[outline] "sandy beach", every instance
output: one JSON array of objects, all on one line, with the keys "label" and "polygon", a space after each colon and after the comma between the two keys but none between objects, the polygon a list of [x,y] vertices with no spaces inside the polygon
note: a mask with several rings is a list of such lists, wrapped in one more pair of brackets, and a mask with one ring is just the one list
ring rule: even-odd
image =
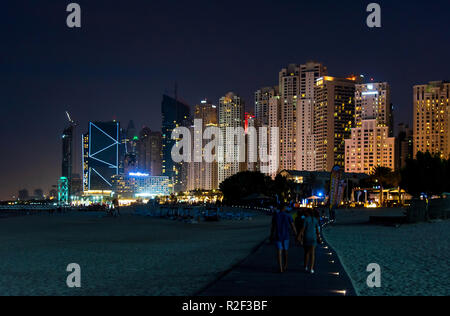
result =
[{"label": "sandy beach", "polygon": [[[405,225],[398,227],[378,226],[368,224],[369,216],[374,215],[401,215],[402,210],[381,209],[381,210],[338,211],[337,216],[338,221],[336,225],[326,228],[324,232],[325,237],[338,254],[359,295],[370,296],[388,296],[392,295],[409,296],[450,296],[450,270],[448,266],[450,251],[450,221]],[[365,284],[369,273],[365,272],[370,263],[378,263],[381,267],[382,288],[371,289]]]},{"label": "sandy beach", "polygon": [[[222,273],[243,259],[268,236],[270,229],[270,217],[258,216],[251,221],[224,221],[216,223],[189,224],[162,219],[125,215],[118,219],[110,218],[101,218],[99,213],[70,213],[50,215],[47,214],[0,219],[0,295],[178,295],[193,295],[213,281]],[[67,272],[66,268],[69,263],[78,263],[81,267],[82,289],[69,289],[66,285]]]}]

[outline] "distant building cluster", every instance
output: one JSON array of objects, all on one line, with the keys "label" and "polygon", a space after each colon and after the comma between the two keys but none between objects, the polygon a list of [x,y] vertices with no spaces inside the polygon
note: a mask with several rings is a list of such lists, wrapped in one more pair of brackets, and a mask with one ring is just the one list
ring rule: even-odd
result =
[{"label": "distant building cluster", "polygon": [[[154,197],[178,192],[199,190],[206,191],[216,190],[224,180],[241,171],[261,171],[272,177],[282,172],[330,172],[336,165],[350,174],[370,174],[377,167],[385,167],[394,171],[404,167],[408,159],[415,157],[418,151],[439,154],[443,158],[450,158],[450,84],[442,81],[414,86],[414,127],[399,124],[394,138],[394,109],[391,99],[391,88],[388,82],[374,82],[359,74],[340,77],[329,75],[327,67],[317,62],[308,62],[302,65],[292,64],[280,69],[277,85],[263,87],[255,92],[253,113],[246,113],[244,100],[236,93],[230,92],[221,97],[216,104],[206,99],[192,108],[176,96],[163,95],[161,110],[162,116],[162,131],[154,131],[145,127],[138,132],[131,120],[126,129],[122,128],[119,122],[90,122],[88,130],[82,137],[82,178],[72,175],[72,147],[74,126],[73,121],[63,134],[62,185],[66,185],[70,194],[110,192],[123,197]],[[245,152],[238,150],[230,151],[228,144],[219,146],[215,149],[216,161],[175,162],[172,157],[173,148],[177,149],[180,139],[172,139],[172,132],[179,127],[187,127],[191,132],[192,138],[202,140],[192,145],[192,155],[204,156],[204,148],[208,143],[196,128],[194,122],[202,120],[202,131],[209,127],[217,128],[224,139],[232,139],[236,148],[238,137],[229,134],[229,127],[241,128],[245,136]],[[267,145],[266,151],[279,157],[275,168],[270,161],[261,162],[258,150],[252,149],[250,133],[252,129],[266,128],[268,140],[275,138],[277,146]],[[279,128],[275,135],[271,128]]]}]

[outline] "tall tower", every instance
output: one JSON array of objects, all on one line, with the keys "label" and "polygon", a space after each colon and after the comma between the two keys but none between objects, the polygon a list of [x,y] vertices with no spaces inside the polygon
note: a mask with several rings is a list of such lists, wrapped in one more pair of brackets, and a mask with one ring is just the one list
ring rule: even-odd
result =
[{"label": "tall tower", "polygon": [[351,134],[351,129],[354,125],[355,101],[354,103],[355,91],[355,85],[357,82],[358,77],[344,78],[340,78],[325,76],[318,79],[316,83],[315,92],[314,130],[316,149],[316,171],[330,171],[336,166],[345,167],[345,139],[349,138]]},{"label": "tall tower", "polygon": [[297,124],[296,135],[296,170],[303,171],[314,171],[316,155],[314,133],[314,120],[315,88],[317,79],[326,75],[327,73],[327,69],[323,64],[315,62],[309,62],[301,66],[300,71],[300,95],[297,101],[296,120]]},{"label": "tall tower", "polygon": [[418,85],[414,86],[414,158],[420,152],[429,152],[432,154],[439,154],[444,159],[450,159],[450,83],[442,81],[436,81],[423,85]]},{"label": "tall tower", "polygon": [[368,84],[357,84],[355,92],[355,126],[352,130],[350,138],[345,140],[345,168],[346,172],[370,174],[376,167],[385,167],[395,171],[396,165],[395,137],[393,137],[393,128],[392,111],[390,99],[390,88],[388,83],[370,83]]},{"label": "tall tower", "polygon": [[301,65],[291,64],[287,67],[282,69],[279,74],[279,91],[281,98],[280,123],[280,169],[293,170],[295,167],[296,133],[296,113],[297,99],[299,98],[301,87]]},{"label": "tall tower", "polygon": [[175,163],[172,158],[172,149],[176,144],[177,142],[171,138],[175,128],[183,126],[187,126],[188,122],[190,119],[190,106],[174,98],[164,95],[161,108],[162,110],[162,150],[163,154],[162,167],[162,172],[163,176],[167,176],[172,182],[175,192],[183,191],[185,184],[183,163]]},{"label": "tall tower", "polygon": [[119,174],[119,168],[121,151],[120,124],[115,121],[110,122],[89,122],[89,132],[83,135],[82,141],[83,143],[83,187],[84,191],[108,191],[112,190],[112,177]]},{"label": "tall tower", "polygon": [[264,87],[260,89],[255,92],[255,110],[256,126],[260,127],[269,125],[269,103],[271,99],[279,94],[279,86],[273,87]]},{"label": "tall tower", "polygon": [[[231,92],[220,99],[218,112],[219,124],[224,142],[223,144],[219,144],[218,151],[218,157],[219,161],[218,168],[218,185],[228,178],[238,173],[244,169],[244,163],[241,159],[242,155],[245,159],[245,139],[244,122],[245,108],[243,100],[237,95]],[[241,152],[239,145],[241,146],[243,141],[244,152]],[[234,128],[237,133],[235,135],[230,128]],[[235,149],[230,153],[230,147]]]},{"label": "tall tower", "polygon": [[72,174],[73,162],[73,142],[74,126],[72,125],[64,129],[62,136],[62,171],[61,176],[68,179],[69,185],[69,193],[70,191]]},{"label": "tall tower", "polygon": [[378,125],[389,127],[389,134],[393,135],[393,126],[391,102],[390,86],[387,82],[380,83],[358,84],[356,85],[355,100],[355,119],[356,127],[362,127],[362,120],[377,120]]},{"label": "tall tower", "polygon": [[[188,191],[197,190],[204,190],[208,191],[218,189],[218,166],[217,161],[213,162],[206,162],[204,158],[203,152],[197,153],[202,156],[202,162],[197,162],[193,161],[189,163],[188,176]],[[214,105],[206,99],[201,101],[201,103],[195,106],[194,115],[194,120],[202,120],[202,131],[204,132],[207,127],[218,127],[218,114],[216,105]],[[202,140],[201,148],[196,148],[193,144],[192,153],[197,150],[201,151],[205,148],[207,141],[203,140],[203,135],[198,135]],[[192,127],[193,134],[195,132]]]},{"label": "tall tower", "polygon": [[143,171],[148,173],[152,176],[162,176],[162,137],[160,132],[152,132],[149,128],[145,127],[140,131],[139,139],[136,146],[137,158],[137,162],[139,171]]},{"label": "tall tower", "polygon": [[68,112],[66,112],[67,117],[69,121],[69,126],[64,129],[62,136],[62,167],[61,178],[67,179],[67,191],[68,201],[69,203],[72,191],[73,164],[73,141],[75,130],[76,124],[71,118]]}]

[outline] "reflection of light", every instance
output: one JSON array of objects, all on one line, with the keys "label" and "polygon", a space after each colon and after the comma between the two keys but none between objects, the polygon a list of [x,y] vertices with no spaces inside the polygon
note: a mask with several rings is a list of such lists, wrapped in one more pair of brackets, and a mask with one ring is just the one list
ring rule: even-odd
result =
[{"label": "reflection of light", "polygon": [[345,296],[346,294],[346,290],[336,290],[334,291],[331,292],[338,294],[341,294]]}]

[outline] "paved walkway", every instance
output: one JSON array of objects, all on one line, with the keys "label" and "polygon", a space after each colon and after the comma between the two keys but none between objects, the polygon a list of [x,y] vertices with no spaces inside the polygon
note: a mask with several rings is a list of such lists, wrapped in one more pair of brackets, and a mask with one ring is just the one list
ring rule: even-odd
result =
[{"label": "paved walkway", "polygon": [[303,248],[295,246],[289,252],[289,267],[287,272],[283,274],[278,273],[276,247],[267,241],[252,254],[240,264],[230,271],[199,294],[203,296],[345,296],[351,296],[355,294],[352,284],[334,251],[326,244],[318,246],[316,250],[316,275],[309,275],[303,269]]}]

